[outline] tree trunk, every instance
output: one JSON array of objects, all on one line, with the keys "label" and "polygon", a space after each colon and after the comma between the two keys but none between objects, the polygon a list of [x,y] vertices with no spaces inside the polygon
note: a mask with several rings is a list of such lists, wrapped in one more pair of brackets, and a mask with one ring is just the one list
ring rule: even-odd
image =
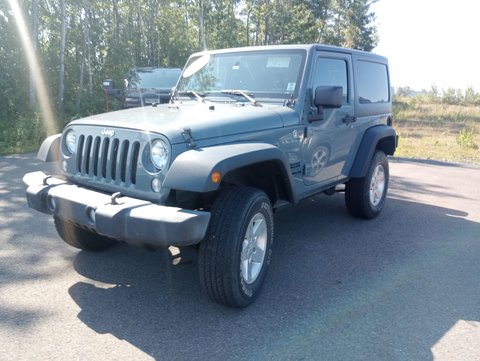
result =
[{"label": "tree trunk", "polygon": [[81,100],[83,92],[84,82],[84,74],[85,66],[86,58],[85,60],[86,46],[86,40],[84,36],[84,42],[82,56],[82,60],[80,68],[79,85],[79,89],[77,95],[76,105],[77,111],[78,113],[80,110]]},{"label": "tree trunk", "polygon": [[60,0],[61,16],[61,33],[60,56],[60,61],[59,82],[58,105],[58,111],[61,118],[64,114],[64,94],[65,86],[64,82],[65,74],[65,52],[66,30],[66,19],[65,0]]},{"label": "tree trunk", "polygon": [[249,4],[246,18],[246,46],[250,46],[250,34],[249,30],[250,26],[250,20],[253,10],[253,9]]},{"label": "tree trunk", "polygon": [[265,34],[264,45],[268,45],[269,43],[269,39],[270,23],[270,17],[269,19],[270,13],[270,5],[268,0],[265,2],[266,6],[265,25]]},{"label": "tree trunk", "polygon": [[81,61],[79,81],[79,91],[78,89],[76,104],[77,112],[80,112],[81,98],[82,98],[84,83],[84,75],[86,58],[87,48],[87,26],[88,28],[87,21],[87,17],[88,15],[86,11],[86,7],[85,5],[83,10],[84,20],[84,27],[83,36],[84,34],[83,40],[82,61]]},{"label": "tree trunk", "polygon": [[205,36],[204,17],[204,2],[205,1],[201,0],[199,2],[200,9],[199,14],[199,27],[200,45],[203,51],[207,49]]},{"label": "tree trunk", "polygon": [[120,18],[118,11],[117,0],[112,0],[113,11],[113,15],[114,19],[113,20],[113,32],[115,41],[118,42],[119,38],[119,34]]},{"label": "tree trunk", "polygon": [[[38,33],[39,7],[38,0],[32,0],[32,44],[35,54],[37,54],[38,42]],[[37,108],[37,99],[36,88],[35,84],[34,77],[30,69],[29,88],[29,103],[32,108]]]},{"label": "tree trunk", "polygon": [[88,94],[91,98],[93,95],[93,80],[92,59],[91,48],[90,29],[91,19],[92,15],[89,3],[87,1],[86,4],[86,34],[87,56],[88,78]]},{"label": "tree trunk", "polygon": [[134,1],[137,12],[138,19],[141,36],[141,44],[144,44],[141,46],[142,52],[144,54],[140,54],[141,60],[146,59],[148,60],[147,50],[148,48],[147,39],[144,28],[143,21],[142,13],[139,1],[137,0]]}]

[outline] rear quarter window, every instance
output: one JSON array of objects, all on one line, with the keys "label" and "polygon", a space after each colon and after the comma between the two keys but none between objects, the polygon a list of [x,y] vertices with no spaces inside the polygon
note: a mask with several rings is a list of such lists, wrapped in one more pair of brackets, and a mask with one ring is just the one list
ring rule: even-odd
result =
[{"label": "rear quarter window", "polygon": [[357,63],[357,85],[359,104],[385,103],[390,101],[390,96],[388,74],[387,66],[385,64],[368,61],[360,60]]}]

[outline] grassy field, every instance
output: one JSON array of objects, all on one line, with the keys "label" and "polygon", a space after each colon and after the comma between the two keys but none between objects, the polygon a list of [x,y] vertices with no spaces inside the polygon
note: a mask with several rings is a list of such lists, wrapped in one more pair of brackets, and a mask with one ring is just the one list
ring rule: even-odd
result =
[{"label": "grassy field", "polygon": [[[428,159],[452,162],[480,164],[480,106],[468,105],[450,105],[442,103],[428,103],[425,98],[397,97],[394,102],[395,127],[400,137],[399,146],[395,155],[401,157],[420,159]],[[44,138],[45,134],[40,123],[39,116],[19,118],[16,122],[0,130],[0,154],[22,153],[36,151]]]},{"label": "grassy field", "polygon": [[395,127],[400,137],[399,146],[395,156],[420,159],[429,159],[442,161],[466,163],[480,164],[480,106],[468,105],[453,105],[438,103],[426,103],[423,99],[411,98],[396,98],[394,104]]}]

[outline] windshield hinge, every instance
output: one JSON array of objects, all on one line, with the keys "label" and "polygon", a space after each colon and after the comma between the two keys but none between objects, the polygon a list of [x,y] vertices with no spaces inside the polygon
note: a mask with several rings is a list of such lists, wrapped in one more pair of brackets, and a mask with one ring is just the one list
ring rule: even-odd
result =
[{"label": "windshield hinge", "polygon": [[294,98],[292,93],[291,95],[284,100],[284,102],[283,106],[289,107],[290,108],[294,108],[296,103],[296,100]]},{"label": "windshield hinge", "polygon": [[183,137],[188,144],[189,149],[191,149],[195,148],[196,144],[194,141],[192,134],[191,129],[187,127],[185,127],[184,129],[183,127],[183,132],[181,133]]}]

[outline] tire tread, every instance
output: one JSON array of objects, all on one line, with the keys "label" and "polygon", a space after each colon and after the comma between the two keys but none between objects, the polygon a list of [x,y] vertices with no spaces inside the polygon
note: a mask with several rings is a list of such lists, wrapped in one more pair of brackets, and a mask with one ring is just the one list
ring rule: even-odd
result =
[{"label": "tire tread", "polygon": [[[248,303],[242,304],[238,299],[234,293],[234,289],[231,285],[235,283],[234,277],[229,270],[230,263],[235,261],[232,258],[233,250],[235,243],[231,236],[241,231],[244,213],[258,198],[263,192],[247,187],[235,187],[231,186],[221,191],[211,210],[211,220],[205,237],[200,246],[199,261],[200,280],[205,291],[213,301],[222,304],[237,307],[245,307]],[[237,205],[243,205],[239,208]]]},{"label": "tire tread", "polygon": [[366,219],[372,219],[378,216],[383,208],[384,200],[383,198],[382,203],[378,210],[373,209],[370,205],[369,194],[370,178],[374,168],[378,163],[383,163],[385,170],[386,181],[384,193],[384,197],[385,199],[388,188],[389,175],[388,160],[384,152],[378,149],[374,154],[371,161],[366,175],[361,178],[353,178],[348,182],[346,183],[345,194],[345,200],[348,211],[354,217]]}]

